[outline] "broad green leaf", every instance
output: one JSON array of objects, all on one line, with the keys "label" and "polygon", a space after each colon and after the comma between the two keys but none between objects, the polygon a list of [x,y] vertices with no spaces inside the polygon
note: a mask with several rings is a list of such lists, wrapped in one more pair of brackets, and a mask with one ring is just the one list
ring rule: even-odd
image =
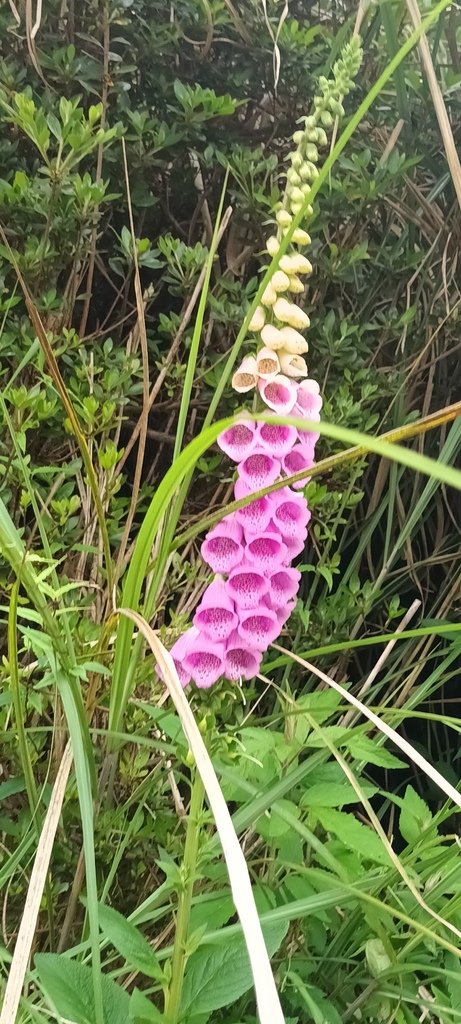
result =
[{"label": "broad green leaf", "polygon": [[163,978],[163,973],[156,957],[148,942],[140,931],[121,914],[113,908],[103,904],[99,904],[99,922],[101,930],[121,955],[128,963],[146,976],[157,979]]},{"label": "broad green leaf", "polygon": [[361,735],[355,735],[347,744],[348,749],[353,757],[367,764],[371,764],[386,768],[402,768],[406,767],[405,763],[389,751],[383,746],[378,744],[369,737]]},{"label": "broad green leaf", "polygon": [[360,857],[375,863],[389,866],[391,861],[383,845],[375,832],[357,820],[352,814],[340,812],[335,809],[316,809],[316,815],[325,830],[334,834],[347,848]]},{"label": "broad green leaf", "polygon": [[411,786],[407,786],[401,805],[401,811],[399,821],[400,832],[407,843],[412,843],[416,842],[421,838],[421,834],[429,827],[432,821],[432,816],[426,804]]},{"label": "broad green leaf", "polygon": [[[301,805],[308,807],[339,807],[348,804],[353,804],[357,803],[358,798],[353,786],[346,782],[339,785],[325,782],[321,782],[306,789],[301,799]],[[361,789],[365,796],[370,797],[379,791],[377,788],[366,783],[361,782]]]},{"label": "broad green leaf", "polygon": [[[237,935],[234,939],[225,941],[219,946],[205,945],[192,955],[188,963],[184,983],[182,998],[181,1013],[187,1019],[191,1012],[195,1013],[210,1012],[231,1004],[248,990],[252,984],[252,975],[247,952],[243,937]],[[287,922],[280,922],[263,929],[268,952],[271,957],[279,947],[288,929]]]},{"label": "broad green leaf", "polygon": [[[36,955],[35,962],[40,984],[49,1001],[59,1015],[73,1024],[94,1024],[96,1015],[95,1010],[92,969],[62,955],[47,953]],[[130,996],[109,977],[101,974],[101,986],[103,1002],[104,1024],[128,1024]]]}]

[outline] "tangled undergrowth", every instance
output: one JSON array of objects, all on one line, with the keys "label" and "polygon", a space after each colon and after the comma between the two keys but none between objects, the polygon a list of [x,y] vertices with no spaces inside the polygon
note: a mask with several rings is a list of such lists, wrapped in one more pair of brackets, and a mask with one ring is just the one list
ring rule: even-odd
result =
[{"label": "tangled undergrowth", "polygon": [[[0,567],[2,618],[0,795],[1,1024],[71,1020],[78,1024],[251,1024],[393,1020],[401,1024],[459,1020],[461,936],[458,798],[460,547],[459,213],[456,178],[447,171],[450,140],[433,107],[412,4],[356,7],[271,3],[51,2],[44,7],[4,5],[0,13],[1,63],[0,296]],[[421,11],[456,150],[459,138],[458,10],[443,2]],[[247,900],[245,864],[236,864],[212,795],[213,769],[232,817],[252,884]],[[255,900],[278,994],[245,911]],[[198,729],[193,732],[177,694],[170,648]]]}]

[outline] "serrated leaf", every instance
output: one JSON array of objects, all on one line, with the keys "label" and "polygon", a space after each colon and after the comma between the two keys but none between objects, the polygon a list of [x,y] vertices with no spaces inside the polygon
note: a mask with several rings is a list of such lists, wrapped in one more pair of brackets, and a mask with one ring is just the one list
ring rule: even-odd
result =
[{"label": "serrated leaf", "polygon": [[120,913],[111,907],[99,903],[99,923],[102,932],[126,961],[133,967],[150,978],[163,979],[163,973],[156,956],[142,933]]},{"label": "serrated leaf", "polygon": [[391,862],[385,848],[376,833],[356,819],[352,814],[331,809],[318,809],[316,814],[324,829],[332,833],[349,849],[362,858],[382,865],[389,866]]},{"label": "serrated leaf", "polygon": [[407,785],[401,805],[401,811],[399,819],[399,826],[401,834],[407,843],[413,843],[420,839],[422,833],[428,828],[432,821],[432,816],[430,811],[426,804],[411,786]]},{"label": "serrated leaf", "polygon": [[[92,968],[62,955],[47,953],[35,955],[35,963],[41,987],[59,1016],[74,1024],[94,1024],[95,1014]],[[105,1024],[128,1024],[130,996],[110,978],[102,974],[101,983]]]},{"label": "serrated leaf", "polygon": [[[301,805],[308,807],[338,807],[353,803],[357,803],[358,797],[352,785],[346,782],[338,785],[325,782],[320,782],[307,788],[301,799]],[[370,797],[379,791],[378,788],[361,782],[361,789],[365,796]]]},{"label": "serrated leaf", "polygon": [[[250,989],[252,982],[252,975],[248,955],[243,936],[236,936],[219,946],[215,945],[202,946],[191,958],[188,962],[182,997],[181,1011],[184,1016],[217,1010],[232,1003]],[[279,947],[288,929],[288,922],[279,922],[263,929],[268,952],[271,957]]]},{"label": "serrated leaf", "polygon": [[389,768],[405,768],[406,764],[384,747],[378,744],[370,738],[365,736],[357,735],[348,742],[347,746],[352,756],[358,760],[368,764],[372,764],[380,767]]}]

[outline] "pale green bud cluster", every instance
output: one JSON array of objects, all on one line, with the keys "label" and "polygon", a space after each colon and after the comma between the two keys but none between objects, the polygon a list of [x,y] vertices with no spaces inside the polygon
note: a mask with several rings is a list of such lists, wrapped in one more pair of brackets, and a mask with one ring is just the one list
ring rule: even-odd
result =
[{"label": "pale green bud cluster", "polygon": [[[280,376],[300,378],[307,375],[307,367],[304,357],[308,350],[308,343],[300,332],[309,327],[309,318],[302,308],[293,303],[293,297],[305,291],[302,277],[311,275],[313,268],[308,258],[297,249],[292,248],[281,256],[278,265],[263,293],[248,328],[257,335],[262,346],[254,356],[246,357],[233,379],[233,385],[238,392],[245,392],[256,386],[259,380],[270,380]],[[292,138],[296,148],[291,154],[284,199],[276,210],[277,233],[268,238],[266,246],[269,256],[274,257],[279,252],[281,238],[291,227],[293,217],[302,211],[306,217],[312,216],[313,208],[305,201],[318,174],[319,149],[328,143],[326,129],[332,126],[335,118],[343,115],[342,99],[351,90],[363,56],[359,41],[356,37],[344,49],[340,58],[334,65],[331,79],[319,78],[319,92],[314,96],[313,113],[303,119],[305,128],[296,130]],[[297,227],[291,233],[292,246],[304,247],[310,245],[311,239],[305,228]]]}]

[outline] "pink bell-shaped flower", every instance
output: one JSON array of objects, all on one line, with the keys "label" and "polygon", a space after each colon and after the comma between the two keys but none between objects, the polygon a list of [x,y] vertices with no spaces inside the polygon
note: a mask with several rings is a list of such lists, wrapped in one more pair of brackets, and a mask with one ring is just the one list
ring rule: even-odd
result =
[{"label": "pink bell-shaped flower", "polygon": [[250,489],[252,491],[256,491],[275,482],[280,474],[280,461],[263,451],[256,450],[241,462],[239,466],[239,476]]},{"label": "pink bell-shaped flower", "polygon": [[[296,444],[292,450],[282,461],[282,466],[285,473],[289,476],[296,474],[304,469],[308,469],[312,467],[314,463],[312,455],[312,446],[309,443],[305,444]],[[309,481],[309,475],[290,486],[297,490],[302,489]]]},{"label": "pink bell-shaped flower", "polygon": [[[257,533],[264,532],[266,529],[272,514],[272,505],[269,496],[264,496],[260,498],[255,498],[252,502],[235,512],[236,519],[246,531]],[[234,494],[237,500],[247,496],[253,492],[253,488],[249,487],[240,477],[235,481]]]},{"label": "pink bell-shaped flower", "polygon": [[[183,662],[186,655],[193,642],[199,636],[199,630],[193,625],[175,641],[170,651],[172,657],[177,671],[178,677],[184,688],[190,681],[191,676],[184,667]],[[157,664],[157,672],[163,680],[163,673]]]},{"label": "pink bell-shaped flower", "polygon": [[220,448],[232,459],[238,463],[251,453],[257,442],[257,424],[251,420],[234,424],[218,436],[217,442]]},{"label": "pink bell-shaped flower", "polygon": [[222,580],[215,579],[207,588],[197,609],[193,621],[195,626],[214,642],[226,640],[236,627],[238,622],[233,602],[229,595],[227,588]]},{"label": "pink bell-shaped flower", "polygon": [[274,530],[273,532],[267,531],[258,536],[250,537],[246,547],[246,554],[247,560],[253,564],[257,570],[265,574],[275,570],[279,566],[285,563],[287,556],[287,548],[281,538],[280,534]]},{"label": "pink bell-shaped flower", "polygon": [[287,557],[286,564],[290,562],[304,550],[305,544],[307,537],[307,529],[304,529],[297,534],[295,538],[286,538]]},{"label": "pink bell-shaped flower", "polygon": [[238,632],[234,632],[227,642],[224,670],[224,674],[229,680],[237,681],[241,679],[247,680],[251,679],[258,673],[262,657],[262,653],[242,639]]},{"label": "pink bell-shaped flower", "polygon": [[242,545],[243,531],[241,526],[233,516],[228,516],[209,531],[201,547],[201,553],[204,560],[215,573],[227,573],[233,568],[240,563],[243,557],[244,550]]},{"label": "pink bell-shaped flower", "polygon": [[217,643],[212,641],[200,632],[198,636],[193,640],[184,658],[183,666],[195,683],[202,688],[208,688],[223,675],[225,656],[225,647],[223,643]]},{"label": "pink bell-shaped flower", "polygon": [[235,604],[237,612],[257,606],[268,591],[268,582],[262,572],[258,571],[252,563],[242,562],[239,566],[230,573],[227,585],[228,592]]},{"label": "pink bell-shaped flower", "polygon": [[279,622],[276,614],[272,609],[262,604],[257,607],[246,611],[242,611],[238,629],[238,633],[251,649],[255,649],[261,651],[265,651],[269,645],[279,635]]},{"label": "pink bell-shaped flower", "polygon": [[264,381],[260,380],[258,384],[261,396],[268,407],[280,415],[288,415],[292,410],[296,400],[297,390],[295,381],[279,373],[272,381]]},{"label": "pink bell-shaped flower", "polygon": [[279,530],[284,540],[296,538],[299,534],[307,525],[311,516],[306,500],[300,495],[288,488],[282,490],[289,493],[279,497],[275,491],[274,497],[272,515],[272,520]]},{"label": "pink bell-shaped flower", "polygon": [[296,600],[291,600],[284,605],[280,608],[276,610],[279,628],[279,633],[283,627],[290,617],[294,609],[296,604]]},{"label": "pink bell-shaped flower", "polygon": [[257,436],[257,442],[259,447],[276,458],[282,458],[290,452],[298,438],[298,433],[295,427],[289,425],[269,423],[260,423]]},{"label": "pink bell-shaped flower", "polygon": [[301,573],[297,570],[291,567],[284,567],[279,569],[269,577],[269,599],[272,608],[276,611],[285,607],[295,596],[298,590],[301,577]]}]

